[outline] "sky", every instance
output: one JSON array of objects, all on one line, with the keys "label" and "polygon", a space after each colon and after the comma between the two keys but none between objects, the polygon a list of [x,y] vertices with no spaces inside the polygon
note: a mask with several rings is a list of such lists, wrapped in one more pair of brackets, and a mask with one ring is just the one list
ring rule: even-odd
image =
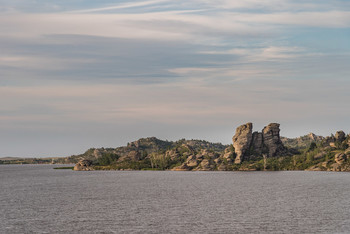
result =
[{"label": "sky", "polygon": [[82,153],[90,147],[118,147],[143,137],[154,136],[164,140],[199,139],[229,144],[237,126],[249,122],[254,122],[254,130],[258,131],[271,122],[281,123],[281,136],[296,137],[310,132],[326,136],[340,129],[350,133],[350,0],[239,0],[147,0],[143,1],[41,0],[0,0],[0,157],[15,156],[30,157],[66,156]]}]

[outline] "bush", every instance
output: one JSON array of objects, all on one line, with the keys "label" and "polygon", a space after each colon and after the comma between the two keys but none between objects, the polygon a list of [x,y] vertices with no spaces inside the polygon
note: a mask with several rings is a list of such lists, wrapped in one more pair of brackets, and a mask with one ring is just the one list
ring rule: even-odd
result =
[{"label": "bush", "polygon": [[97,164],[101,166],[106,166],[116,162],[118,160],[119,156],[115,154],[111,153],[102,153],[102,156],[97,160]]}]

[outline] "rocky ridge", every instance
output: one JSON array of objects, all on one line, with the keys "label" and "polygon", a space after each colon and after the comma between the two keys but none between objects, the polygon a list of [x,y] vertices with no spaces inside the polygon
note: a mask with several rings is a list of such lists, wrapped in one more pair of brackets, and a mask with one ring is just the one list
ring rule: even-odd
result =
[{"label": "rocky ridge", "polygon": [[75,170],[178,170],[207,171],[218,170],[222,171],[241,170],[315,170],[346,171],[350,171],[350,136],[341,131],[328,137],[323,137],[311,134],[298,138],[290,139],[280,137],[280,125],[276,123],[272,123],[263,128],[261,132],[253,132],[253,123],[248,123],[238,127],[232,139],[232,145],[225,145],[198,140],[188,140],[182,139],[176,142],[160,140],[154,137],[144,138],[129,143],[125,146],[116,148],[93,148],[80,155],[74,155],[65,159],[69,162],[77,162]]}]

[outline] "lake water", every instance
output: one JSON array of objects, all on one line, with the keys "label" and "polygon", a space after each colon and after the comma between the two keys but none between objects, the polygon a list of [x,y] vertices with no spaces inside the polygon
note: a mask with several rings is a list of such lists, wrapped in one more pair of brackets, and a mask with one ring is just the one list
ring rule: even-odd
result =
[{"label": "lake water", "polygon": [[0,233],[350,233],[350,173],[322,172],[183,172],[159,171],[101,171],[79,172],[68,170],[53,170],[54,165],[0,165]]}]

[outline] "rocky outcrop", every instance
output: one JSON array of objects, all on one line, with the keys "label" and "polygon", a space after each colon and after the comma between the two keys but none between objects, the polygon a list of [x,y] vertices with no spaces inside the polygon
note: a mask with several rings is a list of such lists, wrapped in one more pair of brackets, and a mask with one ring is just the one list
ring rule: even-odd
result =
[{"label": "rocky outcrop", "polygon": [[252,133],[253,126],[251,122],[246,124],[242,125],[236,129],[236,133],[233,138],[233,145],[235,149],[236,154],[235,163],[238,164],[245,160],[264,155],[268,157],[274,157],[279,156],[286,153],[287,151],[282,142],[280,138],[280,125],[277,123],[272,123],[267,126],[260,132],[256,132]]},{"label": "rocky outcrop", "polygon": [[314,133],[310,133],[307,135],[310,139],[311,140],[315,142],[318,142],[324,139],[323,138],[322,136],[315,135]]},{"label": "rocky outcrop", "polygon": [[208,171],[213,170],[215,169],[215,165],[213,165],[209,159],[203,159],[199,166],[194,170],[203,171]]},{"label": "rocky outcrop", "polygon": [[274,157],[280,155],[281,153],[285,153],[286,150],[280,138],[280,124],[276,123],[271,123],[263,129],[262,136],[263,134],[263,142],[264,146],[262,147],[266,147],[268,152],[268,157]]},{"label": "rocky outcrop", "polygon": [[236,130],[236,134],[232,137],[233,142],[233,146],[235,149],[236,154],[235,163],[241,163],[243,160],[243,158],[246,154],[250,147],[252,140],[252,131],[253,127],[252,123],[248,123],[238,127]]},{"label": "rocky outcrop", "polygon": [[337,131],[335,135],[335,140],[338,142],[343,142],[346,138],[346,133],[345,135],[344,131]]},{"label": "rocky outcrop", "polygon": [[74,166],[74,170],[77,171],[89,171],[94,170],[92,166],[92,161],[88,160],[81,160]]},{"label": "rocky outcrop", "polygon": [[192,155],[188,157],[186,161],[187,166],[190,167],[194,167],[198,166],[198,161],[196,157],[197,156]]},{"label": "rocky outcrop", "polygon": [[224,151],[224,152],[222,156],[223,159],[225,160],[229,163],[233,163],[234,161],[234,153],[231,149],[231,147],[227,147]]},{"label": "rocky outcrop", "polygon": [[264,142],[263,137],[263,133],[258,132],[254,132],[253,135],[251,147],[252,148],[254,152],[251,152],[251,153],[260,155],[262,154],[264,149],[264,145],[263,142]]},{"label": "rocky outcrop", "polygon": [[350,147],[348,148],[343,152],[348,156],[350,156]]},{"label": "rocky outcrop", "polygon": [[347,160],[347,155],[343,153],[339,153],[335,155],[335,162],[341,165],[342,164]]}]

